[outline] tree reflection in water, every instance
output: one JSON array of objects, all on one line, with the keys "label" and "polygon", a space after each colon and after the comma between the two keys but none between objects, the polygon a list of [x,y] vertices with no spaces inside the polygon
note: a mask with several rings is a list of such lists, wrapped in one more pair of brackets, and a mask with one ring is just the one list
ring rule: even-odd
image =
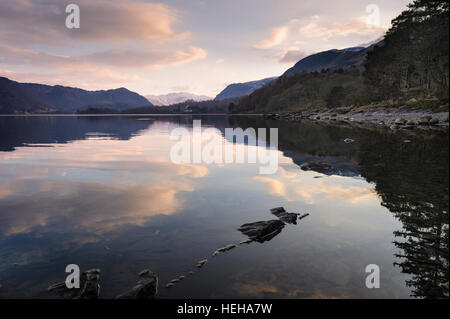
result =
[{"label": "tree reflection in water", "polygon": [[[330,163],[344,168],[344,175],[352,176],[356,171],[369,182],[374,182],[376,191],[382,200],[382,204],[402,223],[402,229],[393,232],[396,238],[393,244],[400,250],[395,255],[395,264],[401,268],[402,272],[411,275],[405,284],[412,287],[412,296],[420,298],[449,298],[449,177],[448,132],[436,131],[393,132],[383,128],[351,128],[347,126],[324,125],[305,122],[300,125],[295,123],[268,121],[237,117],[231,120],[243,127],[279,127],[279,148],[297,164],[301,166],[306,160],[325,158]],[[342,141],[347,138],[351,138],[358,142],[349,144]],[[341,163],[344,157],[346,164]]]}]

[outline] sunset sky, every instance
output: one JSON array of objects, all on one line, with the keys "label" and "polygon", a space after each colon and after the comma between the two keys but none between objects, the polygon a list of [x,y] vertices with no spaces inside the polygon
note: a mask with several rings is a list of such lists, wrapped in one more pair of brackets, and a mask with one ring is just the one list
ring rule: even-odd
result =
[{"label": "sunset sky", "polygon": [[[365,2],[360,0],[331,1],[269,0],[169,0],[158,2],[140,0],[0,0],[0,75],[21,82],[32,82],[73,86],[91,90],[125,87],[144,95],[184,91],[213,97],[227,85],[231,83],[255,80],[279,75],[305,55],[329,49],[350,47],[370,42],[380,37],[389,26],[391,20],[407,7],[409,0],[383,0]],[[65,8],[70,2],[80,6],[80,29],[68,29],[65,25],[66,15]],[[380,9],[380,25],[371,27],[366,26],[366,6],[373,3]]]}]

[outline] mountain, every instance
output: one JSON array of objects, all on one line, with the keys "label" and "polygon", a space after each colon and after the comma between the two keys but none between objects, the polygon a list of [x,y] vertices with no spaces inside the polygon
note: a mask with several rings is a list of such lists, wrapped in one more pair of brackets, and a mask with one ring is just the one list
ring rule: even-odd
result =
[{"label": "mountain", "polygon": [[386,33],[383,40],[367,47],[357,47],[340,50],[330,50],[309,56],[301,60],[269,86],[262,87],[248,96],[241,99],[237,105],[230,105],[229,109],[233,113],[264,113],[309,111],[317,109],[335,109],[341,107],[360,107],[385,109],[410,107],[414,109],[443,110],[448,111],[449,93],[449,3],[445,0],[430,1],[426,0],[416,0],[404,11],[392,21],[392,26]]},{"label": "mountain", "polygon": [[260,80],[248,82],[231,84],[229,85],[215,97],[215,100],[236,99],[247,96],[256,90],[270,84],[275,81],[278,77],[270,77],[272,78],[267,78]]},{"label": "mountain", "polygon": [[110,90],[89,91],[77,88],[67,87],[57,85],[53,86],[38,84],[16,82],[0,76],[0,113],[74,113],[78,110],[92,107],[119,110],[123,110],[127,108],[141,106],[151,104],[148,100],[142,96],[125,88],[114,89]]},{"label": "mountain", "polygon": [[365,47],[358,46],[340,50],[336,49],[320,52],[306,57],[302,59],[284,73],[283,75],[290,76],[303,72],[316,72],[326,69],[346,69],[350,67],[362,67],[368,52],[372,50],[373,46]]},{"label": "mountain", "polygon": [[176,104],[181,103],[188,101],[193,101],[197,102],[202,101],[212,100],[212,98],[207,96],[201,95],[197,95],[189,93],[183,92],[179,92],[175,93],[171,93],[160,95],[146,95],[147,100],[156,106],[163,106]]}]

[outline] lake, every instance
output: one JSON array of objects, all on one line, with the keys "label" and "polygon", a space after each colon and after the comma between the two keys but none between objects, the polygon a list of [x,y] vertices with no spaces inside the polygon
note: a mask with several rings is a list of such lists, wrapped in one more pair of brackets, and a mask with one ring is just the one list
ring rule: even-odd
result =
[{"label": "lake", "polygon": [[[379,298],[448,297],[448,229],[449,184],[448,131],[394,131],[381,127],[368,128],[345,125],[328,125],[310,122],[294,123],[267,120],[257,116],[165,116],[0,116],[0,298],[56,298],[46,290],[52,283],[64,281],[66,264],[78,264],[82,270],[101,268],[101,298],[112,298],[134,286],[140,271],[147,268],[158,274],[160,286],[158,298]],[[201,119],[203,127],[211,128],[224,144],[234,143],[223,136],[225,128],[278,128],[278,168],[275,174],[260,175],[257,164],[245,163],[217,164],[177,164],[170,161],[170,151],[175,142],[169,138],[173,128],[184,127],[192,133],[192,119]],[[269,209],[282,206],[288,211],[309,215],[295,224],[288,224],[270,240],[241,245],[212,258],[214,250],[229,244],[237,244],[248,238],[238,230],[242,224],[275,219]],[[380,270],[380,288],[366,288],[366,265],[376,264]],[[326,162],[332,169],[327,171],[301,170],[302,163]],[[168,289],[163,286],[181,274],[187,278]],[[197,262],[205,258],[209,261],[202,269],[196,268]]]}]

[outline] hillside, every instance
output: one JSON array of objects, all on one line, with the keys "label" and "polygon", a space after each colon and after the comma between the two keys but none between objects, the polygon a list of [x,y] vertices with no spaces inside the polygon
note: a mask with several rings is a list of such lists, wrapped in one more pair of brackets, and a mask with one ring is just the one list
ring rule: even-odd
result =
[{"label": "hillside", "polygon": [[4,113],[8,114],[15,113],[74,113],[79,110],[91,107],[112,109],[118,110],[150,104],[147,99],[136,93],[123,88],[110,90],[90,91],[70,87],[25,83],[16,82],[0,76],[0,113]]},{"label": "hillside", "polygon": [[265,86],[271,83],[276,80],[276,77],[273,77],[260,80],[241,83],[236,83],[228,85],[228,86],[215,97],[215,100],[236,99],[246,96],[250,94],[256,90]]},{"label": "hillside", "polygon": [[283,75],[288,76],[303,72],[311,72],[320,71],[324,69],[346,69],[350,67],[362,67],[364,63],[367,53],[372,50],[373,46],[367,48],[363,47],[356,47],[339,50],[335,49],[317,53],[306,57],[302,59],[284,73]]},{"label": "hillside", "polygon": [[[449,6],[446,0],[433,1],[417,0],[392,21],[392,26],[385,36],[384,41],[362,50],[348,50],[338,57],[342,52],[335,50],[323,52],[303,59],[271,85],[257,90],[231,107],[231,112],[263,112],[294,111],[315,108],[334,108],[346,106],[381,105],[385,108],[406,106],[413,103],[414,107],[431,108],[448,107],[449,73]],[[328,66],[318,72],[318,66]],[[304,68],[304,72],[294,72]],[[365,58],[361,60],[363,53]]]}]

